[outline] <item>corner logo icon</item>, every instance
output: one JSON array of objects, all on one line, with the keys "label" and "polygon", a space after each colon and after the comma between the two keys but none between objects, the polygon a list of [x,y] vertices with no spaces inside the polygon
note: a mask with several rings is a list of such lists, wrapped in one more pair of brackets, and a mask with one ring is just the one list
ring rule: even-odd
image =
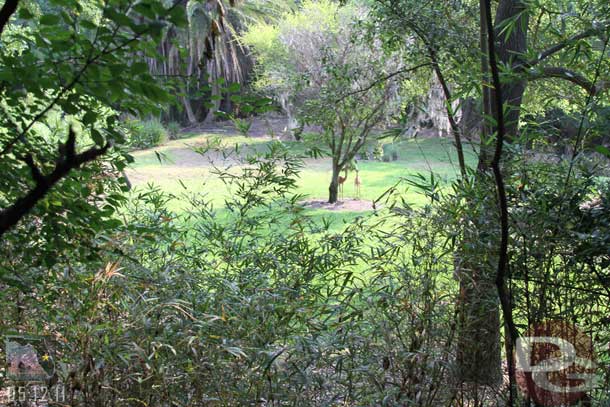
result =
[{"label": "corner logo icon", "polygon": [[518,384],[521,391],[539,405],[547,407],[573,405],[586,396],[587,392],[595,387],[596,372],[597,366],[591,338],[580,330],[574,325],[560,321],[548,321],[531,326],[523,337],[517,339],[515,351],[515,364]]},{"label": "corner logo icon", "polygon": [[45,338],[19,335],[10,335],[5,337],[5,342],[7,369],[7,379],[17,382],[44,382],[53,376],[55,367],[53,358],[49,350]]}]

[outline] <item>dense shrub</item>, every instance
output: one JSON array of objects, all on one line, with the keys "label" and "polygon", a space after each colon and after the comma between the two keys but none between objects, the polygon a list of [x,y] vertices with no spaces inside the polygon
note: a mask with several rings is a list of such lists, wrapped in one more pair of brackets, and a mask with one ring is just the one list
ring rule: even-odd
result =
[{"label": "dense shrub", "polygon": [[[420,398],[424,406],[449,400],[451,392],[430,393],[451,372],[453,303],[444,299],[454,291],[447,277],[448,257],[441,261],[428,247],[442,244],[440,230],[426,226],[436,211],[428,207],[426,217],[404,209],[386,213],[382,219],[358,220],[339,233],[331,231],[325,223],[314,223],[302,213],[292,192],[302,163],[286,154],[278,143],[260,159],[248,158],[242,174],[219,169],[219,173],[234,192],[225,209],[215,209],[204,195],[184,195],[191,209],[182,216],[167,209],[173,197],[153,188],[137,192],[136,199],[122,208],[124,223],[102,233],[105,245],[102,260],[35,269],[48,277],[25,294],[11,286],[2,291],[2,332],[19,323],[28,332],[44,333],[58,338],[58,381],[67,384],[72,406],[141,404],[156,405],[278,405],[320,406],[340,403],[366,405],[402,405],[412,398]],[[370,243],[362,239],[367,235],[376,238]],[[414,241],[418,244],[405,246],[406,241]],[[430,334],[422,338],[422,328]]]},{"label": "dense shrub", "polygon": [[387,144],[383,145],[383,155],[382,160],[385,162],[393,161],[397,161],[399,156],[398,155],[398,150],[396,146],[392,143],[393,144]]},{"label": "dense shrub", "polygon": [[381,161],[383,159],[384,155],[383,145],[381,142],[377,142],[373,150],[373,152],[372,154],[374,159],[377,160]]},{"label": "dense shrub", "polygon": [[[0,334],[19,326],[22,331],[49,335],[57,339],[57,380],[67,385],[69,406],[180,405],[197,406],[286,405],[309,406],[349,405],[378,406],[450,406],[462,390],[456,381],[460,325],[457,316],[460,293],[454,277],[456,252],[476,215],[487,221],[488,233],[497,233],[497,223],[468,203],[481,191],[458,184],[450,189],[433,177],[411,180],[429,198],[418,208],[412,208],[397,195],[389,195],[377,216],[361,217],[337,232],[306,217],[293,193],[303,162],[290,156],[278,142],[260,157],[247,157],[241,170],[217,168],[217,173],[233,193],[222,208],[215,208],[204,194],[168,195],[153,187],[135,192],[134,200],[121,206],[121,216],[96,234],[82,235],[79,250],[98,254],[88,259],[67,249],[55,264],[27,263],[28,290],[3,280],[1,299]],[[609,339],[604,317],[608,307],[596,295],[584,296],[588,291],[598,292],[604,285],[591,268],[606,261],[608,234],[605,224],[593,220],[606,218],[607,187],[599,192],[586,165],[576,165],[569,186],[564,188],[567,166],[548,167],[522,162],[507,183],[514,213],[511,226],[512,284],[516,309],[528,311],[515,316],[525,324],[534,313],[546,316],[584,318],[602,341]],[[565,288],[531,284],[548,277],[587,291],[576,299]],[[500,405],[507,389],[499,387],[484,396],[484,405]],[[176,198],[189,208],[180,214],[169,209]],[[480,250],[490,239],[479,239],[471,250]],[[528,246],[523,233],[540,243]],[[541,182],[523,182],[535,174]],[[4,253],[21,249],[3,245]],[[485,208],[488,195],[479,198]],[[582,247],[572,246],[576,236]]]},{"label": "dense shrub", "polygon": [[169,139],[174,140],[179,138],[180,137],[181,127],[180,123],[172,121],[167,124],[167,132],[169,136]]},{"label": "dense shrub", "polygon": [[142,121],[136,119],[125,121],[125,125],[127,132],[129,146],[134,149],[141,149],[153,147],[161,144],[168,140],[168,132],[159,120],[153,119]]}]

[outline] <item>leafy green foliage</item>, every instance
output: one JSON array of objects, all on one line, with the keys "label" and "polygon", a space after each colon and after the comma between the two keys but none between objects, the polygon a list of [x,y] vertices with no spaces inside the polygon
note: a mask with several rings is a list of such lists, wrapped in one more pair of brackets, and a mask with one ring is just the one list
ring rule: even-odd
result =
[{"label": "leafy green foliage", "polygon": [[[15,329],[55,337],[58,350],[56,379],[67,385],[70,406],[345,405],[503,405],[505,389],[481,395],[475,385],[472,399],[462,384],[464,359],[472,358],[476,377],[500,370],[497,253],[500,232],[495,189],[486,171],[467,172],[450,186],[434,173],[407,178],[406,185],[422,192],[421,206],[410,206],[399,182],[382,194],[372,215],[356,215],[342,228],[331,229],[329,219],[313,217],[295,192],[304,163],[280,142],[269,142],[262,153],[230,152],[219,139],[196,146],[198,151],[225,158],[207,168],[228,191],[222,203],[214,184],[195,194],[181,182],[182,192],[174,196],[152,186],[128,192],[125,169],[131,158],[123,147],[141,148],[156,145],[168,136],[158,121],[128,123],[128,138],[121,130],[120,117],[155,117],[179,96],[187,109],[192,92],[181,73],[214,69],[215,75],[237,66],[234,42],[213,47],[212,39],[236,37],[225,1],[174,3],[156,0],[91,2],[52,0],[24,3],[2,34],[0,52],[0,208],[11,208],[40,187],[49,187],[17,226],[0,236],[0,335]],[[552,55],[548,62],[572,64],[597,86],[586,95],[561,88],[562,101],[539,103],[556,88],[534,89],[525,104],[540,119],[522,126],[524,145],[509,144],[502,163],[509,209],[507,284],[511,309],[518,330],[544,319],[565,319],[583,326],[594,337],[603,385],[591,392],[590,399],[603,403],[607,393],[610,334],[608,330],[610,195],[606,170],[608,121],[607,98],[603,93],[608,73],[606,39],[597,28],[608,13],[606,2],[560,2],[528,1],[523,12],[538,16],[532,33],[538,44],[561,42],[583,29],[593,34],[561,45],[570,52]],[[392,3],[373,3],[374,19],[359,5],[308,1],[278,24],[258,24],[243,37],[259,59],[259,88],[273,93],[281,104],[322,131],[305,133],[300,153],[312,142],[311,156],[331,155],[334,184],[341,169],[356,171],[355,154],[369,146],[384,161],[398,158],[396,146],[368,138],[392,110],[405,108],[395,97],[404,85],[397,79],[401,64],[392,53],[399,48],[409,62],[429,58],[432,50],[452,72],[448,77],[461,96],[479,93],[478,48],[462,45],[476,42],[475,2],[439,2],[426,6],[407,0]],[[234,104],[227,117],[247,136],[251,116],[273,109],[271,100],[249,95],[236,84],[201,76],[194,80],[198,97],[212,97],[200,105],[216,111],[223,99]],[[52,185],[43,185],[49,174],[91,150],[106,153],[75,164]],[[191,32],[196,21],[207,24],[193,40],[188,68],[182,66],[185,33]],[[518,27],[519,15],[496,26],[500,39],[532,27]],[[569,160],[558,158],[539,145],[573,146]],[[154,61],[179,79],[157,81]],[[482,332],[463,322],[471,315],[488,323]],[[534,47],[509,58],[537,58]],[[482,367],[476,354],[490,354],[492,362]],[[508,85],[517,73],[506,69],[502,75]],[[268,2],[249,3],[250,11]],[[545,67],[525,72],[537,76]],[[603,157],[588,157],[588,148]],[[188,204],[174,210],[175,200]],[[216,63],[206,53],[221,55]],[[186,15],[191,26],[183,32]]]},{"label": "leafy green foliage", "polygon": [[[11,176],[2,179],[0,198],[1,213],[20,205],[24,199],[41,199],[26,219],[13,231],[2,236],[1,246],[4,253],[12,253],[15,247],[24,247],[22,254],[4,255],[14,260],[1,266],[2,281],[27,287],[29,283],[43,279],[45,274],[39,267],[65,261],[64,254],[79,254],[84,259],[94,259],[103,251],[107,232],[113,230],[117,223],[113,213],[123,200],[122,193],[126,188],[121,173],[130,159],[120,147],[126,142],[119,127],[119,115],[124,112],[143,114],[157,111],[159,105],[172,101],[169,92],[152,78],[139,58],[152,54],[165,26],[184,24],[183,16],[175,12],[175,6],[154,0],[140,2],[133,10],[131,1],[115,0],[104,2],[56,1],[40,7],[34,3],[21,4],[16,18],[2,34],[0,54],[0,91],[2,98],[0,121],[0,169]],[[95,151],[97,145],[103,152],[110,148],[108,162],[92,162],[80,169],[76,164],[67,178],[47,186],[45,176],[52,173],[55,167],[69,165],[77,155]],[[34,198],[36,191],[48,188],[42,197]],[[74,128],[75,139],[68,137],[68,127]],[[32,243],[30,236],[38,236]]]},{"label": "leafy green foliage", "polygon": [[127,130],[127,144],[133,149],[141,149],[154,147],[159,145],[168,140],[168,132],[162,123],[157,119],[151,119],[143,121],[133,119],[125,122],[124,124]]},{"label": "leafy green foliage", "polygon": [[182,127],[179,122],[172,122],[174,121],[167,123],[167,130],[169,137],[169,139],[174,140],[179,138]]},{"label": "leafy green foliage", "polygon": [[[368,14],[366,8],[351,4],[342,7],[332,2],[305,2],[299,12],[288,15],[282,23],[272,28],[265,24],[255,25],[244,37],[259,58],[258,69],[262,81],[259,86],[276,97],[289,117],[295,116],[300,122],[320,126],[323,130],[318,143],[328,147],[331,153],[333,173],[329,188],[329,203],[336,203],[339,174],[364,146],[375,127],[382,124],[398,107],[397,99],[398,89],[396,78],[401,72],[402,62],[399,55],[370,47],[366,42],[379,42],[378,38],[358,30],[358,22]],[[266,35],[261,39],[257,37],[259,31]]]},{"label": "leafy green foliage", "polygon": [[[152,403],[203,406],[213,402],[229,405],[245,405],[264,400],[280,400],[300,405],[323,405],[339,399],[352,403],[379,404],[391,399],[398,405],[436,386],[450,372],[453,304],[444,297],[454,289],[443,274],[451,256],[440,257],[427,249],[443,242],[439,228],[428,227],[428,222],[440,220],[432,207],[420,215],[397,203],[391,205],[395,212],[370,222],[361,219],[339,233],[329,231],[326,224],[310,221],[293,192],[303,162],[290,155],[278,141],[261,154],[245,157],[246,166],[239,173],[230,168],[216,169],[233,193],[223,208],[215,209],[203,194],[183,193],[193,209],[184,214],[167,210],[169,197],[154,187],[136,191],[134,199],[120,209],[123,221],[107,232],[107,251],[102,259],[82,262],[72,257],[69,270],[59,264],[49,268],[46,279],[30,286],[28,294],[12,288],[3,292],[3,306],[19,297],[25,314],[3,313],[0,329],[12,326],[19,317],[27,330],[46,333],[59,339],[60,368],[57,373],[61,382],[70,383],[76,406],[119,402],[123,399]],[[442,391],[431,398],[431,403],[449,399],[452,394]],[[376,238],[370,244],[363,239],[364,231]],[[396,386],[390,378],[408,382],[406,386]],[[416,246],[404,246],[405,241],[417,242]],[[110,388],[99,383],[118,383]],[[422,331],[432,334],[421,338]]]},{"label": "leafy green foliage", "polygon": [[394,161],[398,160],[398,152],[395,145],[393,144],[386,144],[382,146],[383,150],[383,155],[382,160],[385,162]]},{"label": "leafy green foliage", "polygon": [[[241,94],[241,87],[239,83],[232,83],[227,86],[223,86],[221,89],[222,92],[228,94],[233,105],[233,113],[229,113],[217,110],[216,115],[221,118],[230,120],[239,134],[245,137],[249,136],[249,132],[252,125],[252,120],[251,115],[261,115],[273,110],[275,110],[271,99],[252,95],[247,95]],[[240,115],[246,116],[244,119]]]}]

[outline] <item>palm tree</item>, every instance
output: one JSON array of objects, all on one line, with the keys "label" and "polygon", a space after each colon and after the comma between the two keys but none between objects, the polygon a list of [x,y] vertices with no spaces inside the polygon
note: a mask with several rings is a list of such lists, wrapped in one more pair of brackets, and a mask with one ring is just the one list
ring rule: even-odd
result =
[{"label": "palm tree", "polygon": [[165,80],[173,80],[179,92],[182,105],[180,110],[177,106],[167,113],[167,118],[192,124],[213,118],[213,113],[224,104],[225,110],[230,110],[230,102],[227,95],[223,95],[219,81],[233,82],[242,84],[246,82],[252,67],[252,62],[245,49],[239,41],[239,35],[246,25],[257,22],[273,20],[295,6],[294,1],[288,0],[279,1],[261,0],[238,1],[234,0],[188,0],[184,6],[188,22],[187,27],[168,27],[158,50],[159,56],[146,58],[151,73]]}]

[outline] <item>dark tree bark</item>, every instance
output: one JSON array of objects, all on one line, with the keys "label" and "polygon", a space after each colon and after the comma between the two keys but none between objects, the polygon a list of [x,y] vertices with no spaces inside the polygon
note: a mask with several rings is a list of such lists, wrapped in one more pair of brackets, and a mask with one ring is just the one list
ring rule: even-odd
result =
[{"label": "dark tree bark", "polygon": [[335,203],[338,201],[339,179],[341,168],[333,161],[332,175],[331,182],[329,186],[329,198],[328,203]]},{"label": "dark tree bark", "polygon": [[482,119],[481,110],[481,101],[474,98],[466,98],[461,101],[460,111],[461,109],[461,117],[458,125],[463,138],[470,142],[478,141],[480,136]]},{"label": "dark tree bark", "polygon": [[[483,109],[484,117],[492,117],[493,121],[481,123],[481,146],[478,167],[479,184],[485,186],[486,173],[491,171],[495,179],[500,212],[501,228],[500,249],[482,257],[480,253],[462,253],[464,268],[468,271],[466,275],[461,274],[461,317],[462,329],[458,357],[462,381],[483,385],[499,384],[501,379],[500,346],[500,312],[498,300],[502,306],[505,323],[512,326],[512,316],[509,303],[509,295],[504,284],[507,264],[506,252],[508,233],[506,198],[501,170],[502,147],[504,140],[512,140],[517,134],[521,105],[526,83],[525,77],[501,85],[498,65],[503,64],[516,70],[523,63],[517,58],[526,51],[527,17],[524,12],[525,6],[521,0],[500,0],[496,14],[496,23],[492,26],[490,0],[480,0],[480,35]],[[517,19],[510,36],[502,35],[496,40],[497,27],[502,27],[505,22]],[[507,328],[507,343],[508,355],[512,354],[510,343],[514,339],[515,331]],[[477,244],[477,234],[472,238],[464,237],[470,246]],[[486,142],[495,135],[497,141],[492,144]],[[498,269],[489,268],[488,264],[498,264]],[[480,225],[482,232],[486,225]],[[503,105],[507,111],[504,115]]]},{"label": "dark tree bark", "polygon": [[[487,225],[480,223],[480,216],[475,213],[469,221],[473,223],[472,227],[464,229],[463,244],[456,254],[456,274],[460,283],[460,296],[458,305],[460,329],[457,358],[459,377],[460,382],[481,386],[497,386],[501,381],[500,317],[497,294],[495,287],[495,270],[489,265],[496,263],[496,252],[491,252],[485,247],[488,242],[482,242],[482,236],[490,236],[484,232]],[[483,114],[488,118],[492,113],[492,96],[489,86],[485,85],[489,83],[488,36],[484,0],[480,0],[481,85]],[[491,188],[486,181],[486,173],[490,167],[494,149],[487,142],[491,136],[491,127],[484,120],[481,125],[479,161],[477,175],[480,188]],[[481,213],[494,211],[494,207],[484,206],[478,209]],[[485,203],[471,202],[472,207],[476,208]]]},{"label": "dark tree bark", "polygon": [[[504,0],[499,3],[496,13],[494,26],[497,40],[495,48],[497,53],[499,65],[509,66],[513,71],[518,71],[523,64],[522,56],[527,50],[527,29],[529,22],[529,15],[526,11],[527,5],[521,0]],[[527,79],[521,75],[517,75],[516,79],[502,85],[500,91],[502,98],[501,102],[506,107],[505,121],[506,139],[510,142],[518,136],[518,127],[523,96],[527,83]],[[502,34],[498,33],[507,22],[513,25],[513,29]],[[493,117],[496,123],[501,113],[494,111]]]},{"label": "dark tree bark", "polygon": [[30,155],[25,156],[23,160],[29,167],[36,186],[28,192],[22,197],[17,199],[12,205],[0,211],[0,238],[7,231],[14,226],[35,207],[38,202],[44,198],[51,188],[67,175],[70,171],[79,167],[83,164],[96,159],[102,155],[109,149],[110,145],[108,144],[100,148],[93,148],[77,154],[75,150],[76,142],[76,134],[71,128],[65,145],[60,145],[59,149],[59,157],[52,172],[45,176],[34,161],[34,158]]},{"label": "dark tree bark", "polygon": [[[497,386],[502,380],[501,364],[500,327],[500,317],[496,288],[494,284],[495,274],[486,261],[493,261],[492,256],[483,256],[479,253],[471,253],[464,246],[459,254],[460,258],[456,268],[456,274],[460,282],[460,294],[458,307],[459,323],[459,332],[457,352],[458,377],[460,382],[483,386]],[[485,250],[473,240],[477,237],[471,237],[472,242],[479,250]]]},{"label": "dark tree bark", "polygon": [[0,10],[0,37],[3,32],[11,17],[16,11],[19,4],[19,0],[6,0],[3,6]]},{"label": "dark tree bark", "polygon": [[481,83],[482,105],[482,118],[479,148],[480,148],[477,169],[479,173],[485,173],[489,168],[492,154],[491,145],[487,142],[489,137],[492,133],[491,128],[488,122],[485,118],[492,116],[491,98],[491,90],[486,84],[490,83],[488,60],[488,46],[486,24],[486,18],[484,8],[483,0],[480,0],[479,5],[481,11],[479,25],[480,33],[479,44],[481,52]]}]

